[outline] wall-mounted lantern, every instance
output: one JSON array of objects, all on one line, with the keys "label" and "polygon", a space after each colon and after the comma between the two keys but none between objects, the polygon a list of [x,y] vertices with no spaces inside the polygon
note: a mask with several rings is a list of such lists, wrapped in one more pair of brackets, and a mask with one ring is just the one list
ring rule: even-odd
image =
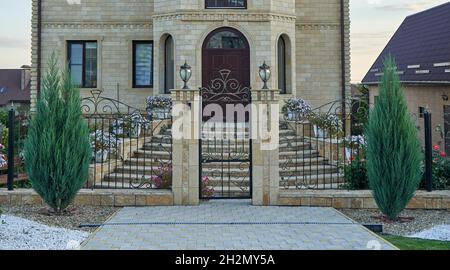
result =
[{"label": "wall-mounted lantern", "polygon": [[269,89],[267,85],[267,83],[269,80],[271,76],[271,73],[270,66],[267,65],[265,61],[264,61],[263,65],[259,67],[259,75],[261,79],[264,83],[262,90],[263,89]]},{"label": "wall-mounted lantern", "polygon": [[180,67],[180,76],[183,82],[184,82],[184,86],[183,89],[190,89],[187,84],[190,79],[192,75],[192,70],[191,66],[188,65],[186,61],[185,64]]}]

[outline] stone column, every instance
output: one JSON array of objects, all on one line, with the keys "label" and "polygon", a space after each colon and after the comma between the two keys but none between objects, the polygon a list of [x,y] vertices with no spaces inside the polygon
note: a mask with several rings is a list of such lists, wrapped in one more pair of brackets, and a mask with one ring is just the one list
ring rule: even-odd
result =
[{"label": "stone column", "polygon": [[199,90],[180,90],[176,89],[171,91],[173,102],[173,112],[172,135],[173,144],[172,153],[173,172],[172,189],[174,196],[174,205],[199,205],[199,185],[200,187],[199,161],[200,119],[200,101]]},{"label": "stone column", "polygon": [[253,188],[252,201],[253,205],[263,205],[265,206],[278,204],[279,188],[279,94],[280,90],[252,90],[252,102],[251,121],[252,127],[251,131],[252,141],[252,176]]}]

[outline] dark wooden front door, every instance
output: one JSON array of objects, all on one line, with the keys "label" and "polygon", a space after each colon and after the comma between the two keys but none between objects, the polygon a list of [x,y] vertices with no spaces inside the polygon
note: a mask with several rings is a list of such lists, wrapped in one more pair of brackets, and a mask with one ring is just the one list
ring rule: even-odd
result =
[{"label": "dark wooden front door", "polygon": [[[245,37],[237,30],[230,28],[221,28],[210,33],[203,44],[202,63],[202,94],[203,109],[210,104],[216,104],[222,108],[224,118],[226,115],[227,104],[235,105],[240,104],[247,106],[250,102],[250,52],[249,45]],[[204,115],[203,120],[207,121],[210,117]],[[248,116],[246,118],[248,122]]]},{"label": "dark wooden front door", "polygon": [[450,106],[448,105],[446,106],[444,106],[444,131],[445,149],[448,157],[449,155],[450,157]]}]

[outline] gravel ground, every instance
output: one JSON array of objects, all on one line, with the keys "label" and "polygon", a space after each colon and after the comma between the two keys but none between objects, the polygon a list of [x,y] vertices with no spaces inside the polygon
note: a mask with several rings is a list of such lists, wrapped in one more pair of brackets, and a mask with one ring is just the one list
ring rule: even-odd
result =
[{"label": "gravel ground", "polygon": [[440,226],[436,226],[431,229],[414,234],[409,237],[435,240],[446,241],[450,241],[450,225],[438,225]]},{"label": "gravel ground", "polygon": [[45,208],[32,206],[25,207],[11,207],[8,209],[3,209],[3,214],[15,216],[31,220],[54,227],[57,227],[74,230],[82,230],[88,232],[92,232],[97,228],[84,228],[80,229],[78,226],[82,224],[103,223],[114,213],[119,210],[118,208],[106,207],[79,207],[75,208],[72,215],[55,216],[43,214]]},{"label": "gravel ground", "polygon": [[400,222],[390,223],[382,222],[382,221],[371,216],[379,216],[381,212],[373,210],[341,210],[345,215],[362,224],[383,224],[384,233],[393,235],[404,236],[409,236],[432,228],[439,225],[450,225],[450,211],[440,210],[406,210],[399,216],[404,217],[413,217],[414,221],[401,223]]},{"label": "gravel ground", "polygon": [[52,227],[36,222],[21,218],[9,215],[2,215],[0,218],[0,250],[68,250],[79,249],[80,243],[86,239],[89,235],[89,232]]}]

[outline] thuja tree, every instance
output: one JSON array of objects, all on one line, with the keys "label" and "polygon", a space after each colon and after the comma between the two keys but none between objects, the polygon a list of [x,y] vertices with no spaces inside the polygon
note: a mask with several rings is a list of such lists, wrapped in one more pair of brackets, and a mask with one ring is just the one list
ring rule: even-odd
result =
[{"label": "thuja tree", "polygon": [[405,208],[412,198],[419,185],[421,177],[420,166],[422,158],[421,147],[418,137],[416,126],[408,110],[406,99],[402,90],[395,60],[390,56],[384,59],[384,74],[379,89],[379,96],[371,113],[366,127],[367,149],[367,167],[369,182],[375,200],[382,213],[391,220],[396,220],[401,211]]},{"label": "thuja tree", "polygon": [[79,89],[73,86],[69,73],[59,71],[56,57],[53,55],[48,64],[48,69],[43,79],[41,92],[36,105],[36,114],[31,117],[28,136],[25,142],[24,153],[27,171],[33,187],[48,205],[58,214],[62,213],[73,201],[77,193],[87,181],[90,160],[92,155],[89,140],[89,130],[81,111],[81,103]]}]

